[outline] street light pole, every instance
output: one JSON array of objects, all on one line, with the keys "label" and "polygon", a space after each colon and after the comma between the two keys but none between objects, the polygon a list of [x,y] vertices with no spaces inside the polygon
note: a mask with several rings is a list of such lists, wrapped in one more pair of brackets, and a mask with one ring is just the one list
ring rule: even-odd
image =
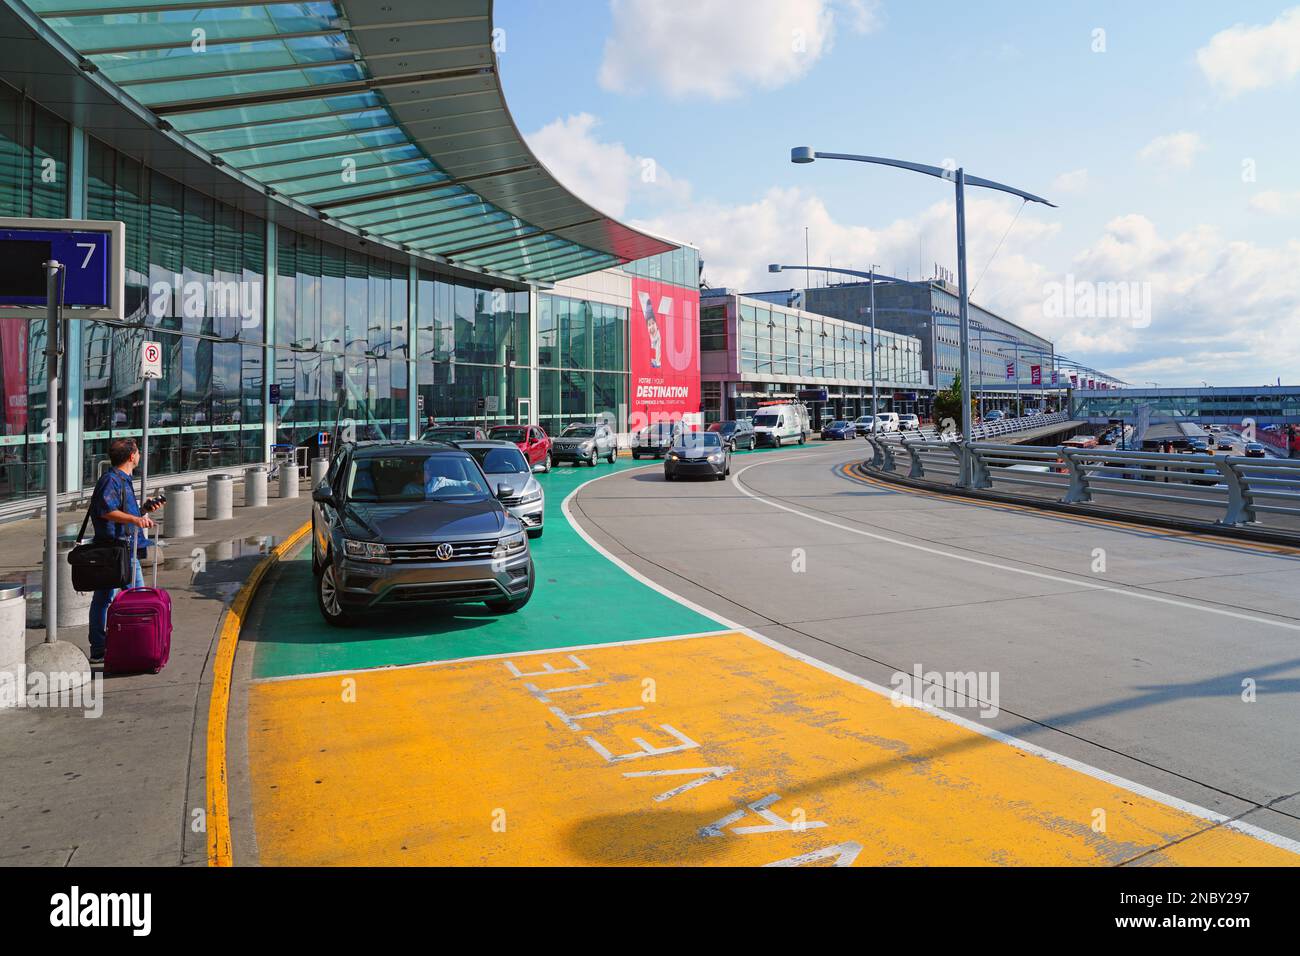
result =
[{"label": "street light pole", "polygon": [[872,427],[874,433],[878,413],[877,389],[876,330],[875,289],[875,280],[874,275],[876,266],[873,262],[870,268],[870,299],[871,319],[870,323],[871,335],[871,363]]},{"label": "street light pole", "polygon": [[[811,147],[804,146],[791,149],[791,162],[798,164],[807,164],[819,159],[829,159],[860,162],[897,167],[947,180],[955,180],[956,216],[958,264],[962,400],[963,406],[961,415],[963,443],[970,444],[972,424],[969,370],[969,320],[965,228],[965,188],[967,184],[988,188],[1016,195],[1027,201],[1032,201],[1055,207],[1052,203],[1040,197],[1006,185],[978,177],[966,175],[963,167],[953,171],[945,168],[881,157],[815,151]],[[967,488],[970,483],[969,456],[963,455],[959,485]]]}]

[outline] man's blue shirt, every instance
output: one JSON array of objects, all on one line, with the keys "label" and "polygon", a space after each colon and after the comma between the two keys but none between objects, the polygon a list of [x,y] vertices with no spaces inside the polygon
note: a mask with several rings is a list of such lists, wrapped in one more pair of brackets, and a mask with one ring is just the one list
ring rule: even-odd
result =
[{"label": "man's blue shirt", "polygon": [[99,479],[92,496],[91,517],[97,542],[103,544],[122,539],[128,539],[136,530],[135,526],[108,520],[105,516],[112,511],[121,511],[134,516],[141,516],[131,477],[118,468],[112,468]]}]

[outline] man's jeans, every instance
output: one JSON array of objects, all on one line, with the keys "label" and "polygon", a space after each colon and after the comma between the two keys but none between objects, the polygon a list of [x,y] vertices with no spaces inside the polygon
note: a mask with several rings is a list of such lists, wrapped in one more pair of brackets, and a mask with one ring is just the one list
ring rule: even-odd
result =
[{"label": "man's jeans", "polygon": [[[118,589],[102,589],[94,592],[90,608],[89,640],[91,651],[91,657],[103,657],[106,646],[106,622],[109,606],[118,593]],[[133,556],[132,561],[134,579],[132,586],[137,588],[145,586],[141,567],[138,557]]]}]

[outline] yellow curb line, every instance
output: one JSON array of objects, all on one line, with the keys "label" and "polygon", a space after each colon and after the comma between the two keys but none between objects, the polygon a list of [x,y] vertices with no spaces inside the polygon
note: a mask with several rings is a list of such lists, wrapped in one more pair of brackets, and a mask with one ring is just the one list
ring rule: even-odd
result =
[{"label": "yellow curb line", "polygon": [[227,723],[234,659],[242,624],[262,579],[275,563],[309,533],[311,526],[310,520],[298,528],[256,565],[223,615],[220,626],[207,724],[206,767],[208,862],[209,867],[228,867],[233,865],[227,780]]}]

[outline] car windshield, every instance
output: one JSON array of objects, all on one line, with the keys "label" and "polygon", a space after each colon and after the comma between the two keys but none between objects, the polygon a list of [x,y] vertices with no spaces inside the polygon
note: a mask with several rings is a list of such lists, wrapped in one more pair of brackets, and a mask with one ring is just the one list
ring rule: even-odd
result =
[{"label": "car windshield", "polygon": [[736,423],[732,422],[721,422],[710,425],[709,431],[717,433],[725,433],[736,430]]},{"label": "car windshield", "polygon": [[403,454],[360,458],[351,463],[346,486],[348,500],[359,502],[476,501],[492,495],[479,469],[470,457],[455,455],[425,455]]},{"label": "car windshield", "polygon": [[756,426],[771,427],[776,427],[778,416],[774,414],[761,414],[754,417],[754,423]]},{"label": "car windshield", "polygon": [[676,448],[696,448],[715,449],[721,447],[721,440],[718,433],[709,431],[701,432],[694,431],[684,433],[677,439]]},{"label": "car windshield", "polygon": [[526,438],[526,429],[519,427],[499,427],[491,429],[490,435],[495,439],[516,442],[523,442]]},{"label": "car windshield", "polygon": [[845,427],[849,424],[847,421],[839,420],[835,420],[830,423],[828,427],[837,428],[841,428]]},{"label": "car windshield", "polygon": [[517,448],[492,447],[494,448],[473,448],[467,449],[479,463],[485,473],[490,474],[529,474],[530,470],[523,456]]},{"label": "car windshield", "polygon": [[580,437],[594,437],[595,433],[595,427],[590,425],[572,425],[565,429],[562,436],[567,438]]},{"label": "car windshield", "polygon": [[447,440],[472,440],[475,436],[475,430],[471,428],[439,427],[427,431],[422,435],[422,439]]}]

